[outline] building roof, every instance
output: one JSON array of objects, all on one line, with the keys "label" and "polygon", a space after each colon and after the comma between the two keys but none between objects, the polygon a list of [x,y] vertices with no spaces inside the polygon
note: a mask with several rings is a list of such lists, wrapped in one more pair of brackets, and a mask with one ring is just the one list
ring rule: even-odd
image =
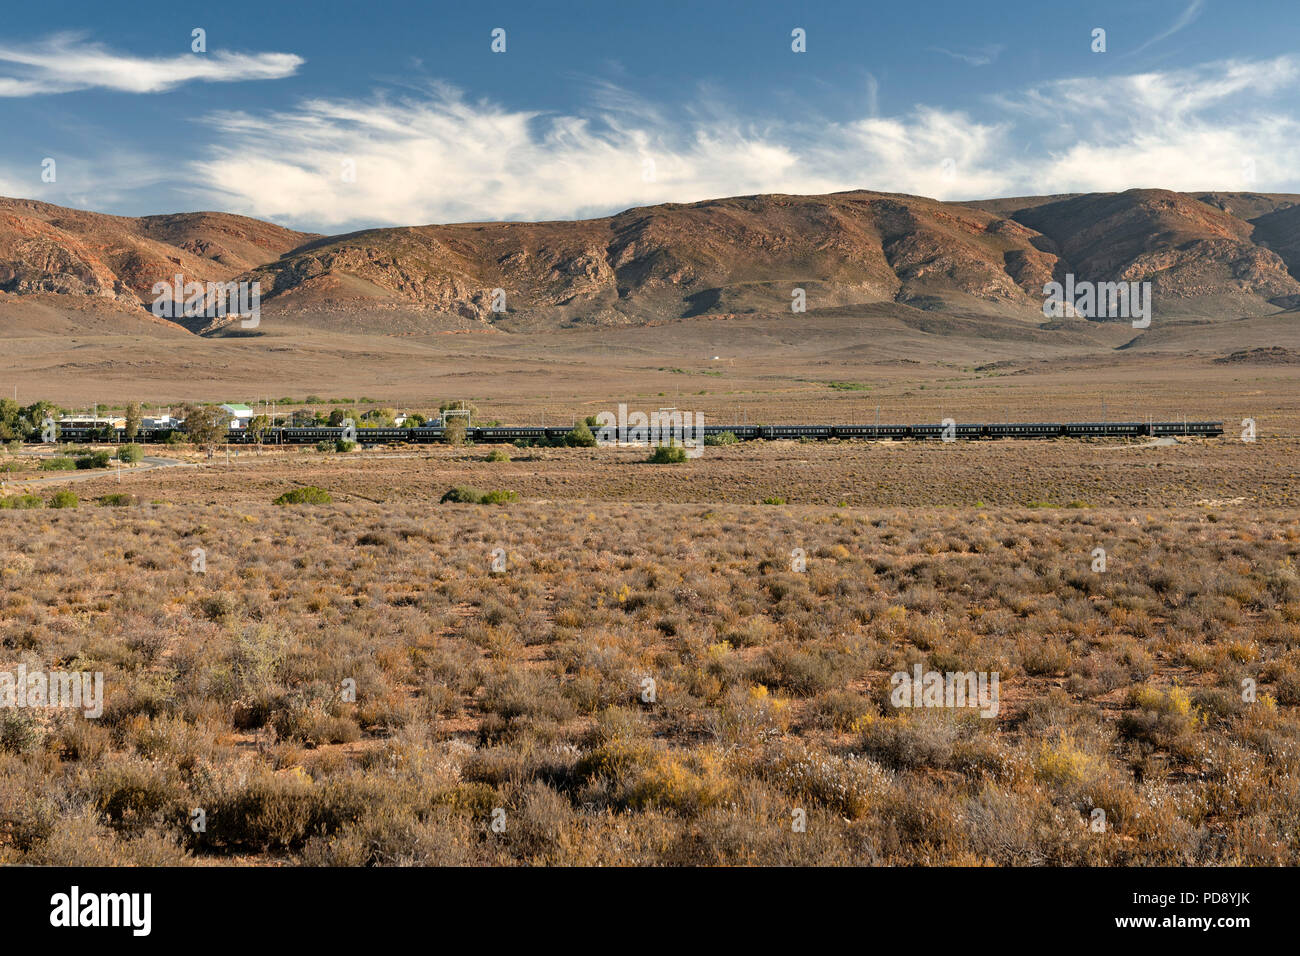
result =
[{"label": "building roof", "polygon": [[221,406],[222,408],[236,413],[241,412],[252,412],[252,409],[249,405],[240,403],[226,403]]}]

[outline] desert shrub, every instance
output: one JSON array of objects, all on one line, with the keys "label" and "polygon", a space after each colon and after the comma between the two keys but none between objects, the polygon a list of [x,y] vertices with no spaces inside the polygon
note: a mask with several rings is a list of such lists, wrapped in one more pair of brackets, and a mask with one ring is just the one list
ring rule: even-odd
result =
[{"label": "desert shrub", "polygon": [[767,649],[765,658],[754,677],[766,686],[781,688],[799,696],[811,696],[828,690],[832,687],[843,683],[845,661],[842,655],[836,655],[829,649],[809,649],[789,644],[780,644]]},{"label": "desert shrub", "polygon": [[112,493],[100,497],[97,501],[99,505],[111,507],[124,507],[132,505],[134,500],[133,496],[127,493]]},{"label": "desert shrub", "polygon": [[874,761],[855,755],[842,756],[813,752],[802,742],[777,748],[763,759],[760,774],[793,797],[833,810],[841,816],[851,819],[860,818],[866,814],[874,797],[888,787],[890,774]]},{"label": "desert shrub", "polygon": [[639,715],[626,709],[610,707],[598,714],[596,727],[588,741],[589,745],[575,766],[574,772],[578,778],[586,780],[599,780],[614,789],[622,789],[630,785],[633,779],[655,760],[658,751],[653,741],[647,739]]},{"label": "desert shrub", "polygon": [[0,750],[18,754],[29,753],[40,747],[45,738],[43,726],[36,713],[30,709],[0,708]]},{"label": "desert shrub", "polygon": [[512,835],[512,850],[522,860],[543,862],[563,862],[557,855],[575,831],[576,813],[566,798],[540,781],[534,781],[524,789],[522,810],[516,817],[516,826]]},{"label": "desert shrub", "polygon": [[120,827],[138,827],[154,822],[155,817],[174,816],[182,809],[183,788],[174,770],[136,758],[119,758],[113,760],[96,773],[93,782],[95,804],[110,824]]},{"label": "desert shrub", "polygon": [[729,795],[735,785],[726,775],[723,761],[714,751],[701,749],[682,755],[660,753],[645,769],[626,794],[625,803],[637,809],[658,808],[689,816],[693,816],[722,803]]},{"label": "desert shrub", "polygon": [[221,621],[233,615],[237,608],[238,604],[234,596],[228,593],[222,592],[202,598],[199,602],[199,608],[204,617],[213,621]]},{"label": "desert shrub", "polygon": [[284,493],[276,498],[273,503],[277,505],[302,504],[331,504],[333,499],[329,492],[316,486],[303,486]]},{"label": "desert shrub", "polygon": [[704,444],[708,446],[722,446],[736,444],[740,441],[732,431],[724,431],[713,435],[709,435],[705,437]]},{"label": "desert shrub", "polygon": [[110,461],[110,454],[106,451],[95,451],[80,456],[75,459],[75,468],[79,470],[85,470],[103,468],[108,468]]},{"label": "desert shrub", "polygon": [[470,486],[455,486],[447,491],[440,499],[440,503],[502,504],[518,500],[518,494],[512,491],[504,490],[496,490],[485,492]]},{"label": "desert shrub", "polygon": [[242,848],[261,850],[298,848],[305,842],[318,818],[319,797],[312,783],[302,774],[275,775],[265,772],[249,780],[242,786],[211,796],[204,805],[209,808],[206,841],[229,849]]},{"label": "desert shrub", "polygon": [[481,502],[484,492],[470,486],[454,486],[441,496],[440,503],[471,503],[476,504]]},{"label": "desert shrub", "polygon": [[1119,729],[1124,735],[1147,744],[1154,748],[1190,758],[1194,750],[1194,734],[1203,719],[1193,706],[1190,694],[1182,688],[1175,685],[1163,690],[1147,684],[1134,687],[1129,693],[1128,702],[1131,708],[1120,720]]},{"label": "desert shrub", "polygon": [[767,505],[785,505],[787,502],[784,497],[776,496],[771,496],[762,499],[762,504]]},{"label": "desert shrub", "polygon": [[575,775],[614,805],[638,809],[658,809],[693,816],[721,803],[728,797],[735,784],[725,774],[724,762],[715,750],[702,749],[687,753],[673,752],[642,736],[643,730],[627,712],[611,708],[600,715],[591,746],[574,768]]},{"label": "desert shrub", "polygon": [[719,736],[725,743],[746,745],[782,734],[788,729],[790,718],[789,701],[773,694],[764,685],[732,686],[726,693],[716,721],[716,728]]},{"label": "desert shrub", "polygon": [[595,438],[586,422],[577,422],[573,429],[566,435],[564,441],[565,445],[572,447],[595,447],[597,443]]},{"label": "desert shrub", "polygon": [[357,442],[341,438],[336,440],[333,444],[335,451],[341,453],[347,453],[355,450],[358,446]]},{"label": "desert shrub", "polygon": [[122,462],[129,464],[134,464],[139,462],[143,457],[143,450],[141,445],[132,443],[122,445],[118,450],[117,455],[117,459]]},{"label": "desert shrub", "polygon": [[273,710],[268,721],[281,739],[294,739],[313,747],[324,744],[347,743],[360,739],[361,732],[355,721],[349,716],[330,713],[328,703],[320,698],[310,699],[305,696],[297,695]]},{"label": "desert shrub", "polygon": [[663,464],[683,463],[687,460],[686,449],[679,445],[672,444],[656,446],[648,460],[650,463]]},{"label": "desert shrub", "polygon": [[31,494],[16,495],[8,496],[0,500],[0,508],[5,509],[16,509],[23,510],[43,507],[45,503],[39,496]]},{"label": "desert shrub", "polygon": [[315,447],[318,452],[327,453],[336,451],[336,442],[331,440],[323,440],[318,442]]},{"label": "desert shrub", "polygon": [[495,714],[507,720],[520,717],[541,718],[563,721],[573,718],[574,713],[572,705],[562,694],[558,685],[542,676],[528,672],[511,671],[485,682],[482,704],[484,711]]},{"label": "desert shrub", "polygon": [[1275,687],[1275,697],[1278,702],[1287,706],[1294,706],[1300,704],[1300,674],[1294,670],[1287,670],[1278,675]]},{"label": "desert shrub", "polygon": [[1084,785],[1095,778],[1101,769],[1097,759],[1081,747],[1069,735],[1059,734],[1055,739],[1040,742],[1034,757],[1034,774],[1036,779],[1060,789],[1070,790]]},{"label": "desert shrub", "polygon": [[496,447],[491,450],[485,458],[486,461],[493,462],[511,461],[510,455],[504,448]]},{"label": "desert shrub", "polygon": [[52,508],[76,508],[79,504],[78,496],[70,490],[65,489],[57,492],[50,498],[49,505]]},{"label": "desert shrub", "polygon": [[1046,640],[1036,637],[1026,643],[1023,652],[1022,664],[1027,674],[1038,676],[1061,674],[1069,669],[1071,662],[1071,656],[1067,647],[1061,641],[1050,639]]},{"label": "desert shrub", "polygon": [[956,723],[941,714],[927,714],[916,717],[905,715],[884,718],[868,722],[863,732],[861,748],[865,754],[887,767],[900,770],[925,768],[944,769],[952,759],[954,741],[958,730]]}]

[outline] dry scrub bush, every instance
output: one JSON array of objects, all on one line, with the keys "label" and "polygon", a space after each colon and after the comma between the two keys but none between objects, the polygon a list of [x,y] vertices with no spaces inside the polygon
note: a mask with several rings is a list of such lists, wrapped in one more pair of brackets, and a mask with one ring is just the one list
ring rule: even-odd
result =
[{"label": "dry scrub bush", "polygon": [[[272,507],[268,485],[253,504],[6,512],[0,527],[0,664],[104,672],[104,718],[0,709],[0,863],[185,862],[208,859],[352,865],[586,863],[1296,864],[1300,768],[1300,544],[1291,515],[1173,510],[1146,518],[1102,509],[917,513],[714,505],[516,505],[503,509],[344,501],[319,509]],[[941,710],[898,711],[889,703],[890,674],[917,665],[941,671],[998,671],[1002,706],[995,720]],[[207,811],[206,833],[188,829],[191,808]],[[1095,546],[1110,554],[1105,574],[1089,569]],[[487,556],[500,546],[509,570],[493,575]],[[494,808],[507,811],[506,832],[488,830]],[[191,550],[205,549],[207,573],[191,571]],[[1086,826],[1098,807],[1109,821],[1103,834]],[[791,830],[793,809],[807,812],[807,832]],[[808,555],[806,571],[791,570],[794,547]],[[1256,682],[1257,700],[1242,699],[1244,680]]]}]

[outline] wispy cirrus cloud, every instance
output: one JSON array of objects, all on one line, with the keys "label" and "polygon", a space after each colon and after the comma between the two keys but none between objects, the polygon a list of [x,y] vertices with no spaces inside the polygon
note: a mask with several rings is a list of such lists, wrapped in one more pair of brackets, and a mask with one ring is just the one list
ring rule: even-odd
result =
[{"label": "wispy cirrus cloud", "polygon": [[1197,19],[1205,6],[1204,0],[1192,0],[1189,4],[1169,27],[1147,40],[1127,55],[1135,55],[1179,32],[1184,29]]},{"label": "wispy cirrus cloud", "polygon": [[931,51],[940,53],[952,58],[966,63],[971,66],[978,67],[989,65],[997,60],[1004,48],[1002,45],[994,44],[974,49],[954,51],[941,47],[929,47]]},{"label": "wispy cirrus cloud", "polygon": [[[867,117],[844,125],[745,120],[711,108],[684,121],[628,98],[619,109],[583,116],[514,111],[494,104],[468,101],[457,91],[442,86],[423,99],[314,100],[294,111],[267,114],[227,113],[209,118],[219,135],[211,156],[194,165],[199,178],[212,186],[222,204],[247,213],[334,228],[345,224],[567,218],[604,214],[633,205],[701,199],[761,191],[817,193],[888,181],[896,189],[935,195],[951,185],[951,167],[970,161],[965,188],[995,191],[1002,179],[974,169],[976,158],[993,150],[1003,131],[946,111],[923,109],[904,119]],[[600,96],[608,104],[615,99],[607,89]]]},{"label": "wispy cirrus cloud", "polygon": [[292,75],[304,61],[302,57],[287,53],[240,53],[224,51],[151,58],[114,52],[77,34],[57,34],[41,42],[22,46],[0,43],[0,97],[18,97],[66,93],[84,89],[100,88],[136,93],[160,93],[189,82],[226,82],[278,79]]},{"label": "wispy cirrus cloud", "polygon": [[593,109],[580,115],[514,110],[437,85],[415,96],[311,100],[288,112],[229,112],[208,117],[216,141],[192,172],[204,195],[223,208],[321,230],[356,225],[512,219],[570,218],[610,213],[634,205],[763,192],[814,193],[863,188],[953,199],[1155,186],[1176,189],[1299,189],[1300,172],[1288,158],[1300,133],[1298,118],[1278,107],[1273,97],[1300,84],[1300,60],[1289,56],[1263,61],[1223,61],[1183,70],[1055,81],[989,100],[985,116],[924,106],[896,115],[833,121],[792,113],[748,118],[704,98],[686,110],[670,111],[606,84],[592,91]]}]

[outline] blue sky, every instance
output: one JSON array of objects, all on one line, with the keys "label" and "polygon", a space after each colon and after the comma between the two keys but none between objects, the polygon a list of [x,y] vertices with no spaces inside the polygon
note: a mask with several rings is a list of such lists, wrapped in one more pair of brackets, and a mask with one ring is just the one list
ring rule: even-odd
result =
[{"label": "blue sky", "polygon": [[[762,192],[802,193],[866,187],[953,199],[1151,186],[1299,193],[1300,3],[1239,0],[1133,0],[1083,3],[855,2],[456,3],[356,2],[191,4],[170,2],[100,3],[10,4],[0,29],[0,193],[127,215],[200,209],[231,211],[318,231],[428,222],[583,217],[643,204]],[[206,30],[206,53],[191,52],[193,29]],[[505,53],[491,52],[493,29],[505,29]],[[792,51],[793,29],[806,30],[806,53]],[[1105,52],[1093,52],[1095,28],[1105,29]],[[54,182],[41,178],[46,159],[54,159]]]}]

